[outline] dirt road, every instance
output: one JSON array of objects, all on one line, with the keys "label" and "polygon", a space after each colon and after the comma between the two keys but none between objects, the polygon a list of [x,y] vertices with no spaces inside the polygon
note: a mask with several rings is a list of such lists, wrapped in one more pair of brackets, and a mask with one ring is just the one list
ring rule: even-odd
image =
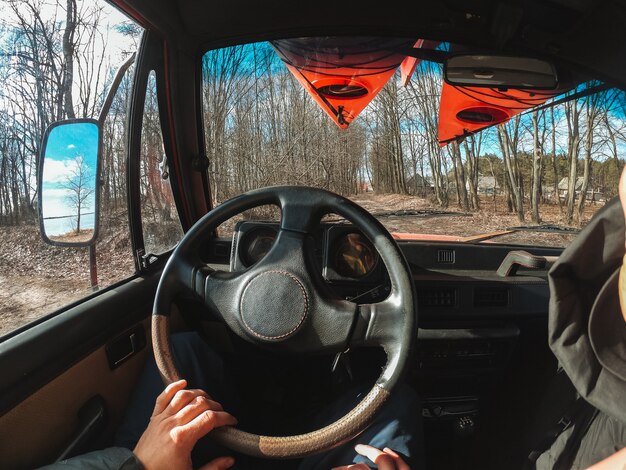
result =
[{"label": "dirt road", "polygon": [[72,280],[54,280],[18,275],[10,275],[0,274],[0,336],[41,317],[43,312],[51,312],[84,296],[90,292],[85,286]]}]

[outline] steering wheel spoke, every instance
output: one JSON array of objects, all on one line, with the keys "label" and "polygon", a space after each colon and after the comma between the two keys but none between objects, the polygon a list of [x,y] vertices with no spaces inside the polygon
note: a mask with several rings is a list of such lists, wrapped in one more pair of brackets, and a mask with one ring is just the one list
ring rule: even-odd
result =
[{"label": "steering wheel spoke", "polygon": [[303,188],[294,187],[290,188],[281,195],[280,203],[281,209],[281,229],[288,231],[306,233],[311,233],[319,222],[324,212],[324,205],[320,204],[320,200],[315,197],[302,197]]},{"label": "steering wheel spoke", "polygon": [[228,316],[232,316],[236,307],[233,303],[233,299],[241,281],[240,278],[242,277],[240,273],[215,270],[208,267],[204,267],[197,270],[194,276],[196,280],[195,291],[201,298],[205,306],[207,307],[214,313],[226,320]]},{"label": "steering wheel spoke", "polygon": [[404,313],[400,307],[400,300],[397,295],[390,295],[388,298],[380,302],[369,304],[359,304],[357,307],[357,316],[352,337],[350,342],[352,346],[380,346],[387,348],[401,340],[405,328],[407,327],[404,321]]}]

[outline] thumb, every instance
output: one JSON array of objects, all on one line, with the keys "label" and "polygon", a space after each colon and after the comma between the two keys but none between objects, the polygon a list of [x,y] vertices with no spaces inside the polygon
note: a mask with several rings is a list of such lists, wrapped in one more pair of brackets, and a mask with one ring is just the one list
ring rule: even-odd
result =
[{"label": "thumb", "polygon": [[619,195],[621,204],[626,218],[626,166],[625,166],[622,172],[619,184]]},{"label": "thumb", "polygon": [[234,465],[235,461],[233,457],[225,456],[227,457],[220,457],[211,461],[200,468],[199,470],[224,470],[229,468]]},{"label": "thumb", "polygon": [[[626,257],[625,255],[623,262],[620,272],[619,279],[619,296],[621,309],[625,322],[626,320]],[[620,201],[626,220],[626,165],[622,172],[619,184],[619,193]]]}]

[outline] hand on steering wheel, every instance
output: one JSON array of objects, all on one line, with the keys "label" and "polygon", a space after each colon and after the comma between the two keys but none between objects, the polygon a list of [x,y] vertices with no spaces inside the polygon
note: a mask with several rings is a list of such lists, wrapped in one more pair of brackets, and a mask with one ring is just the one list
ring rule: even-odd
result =
[{"label": "hand on steering wheel", "polygon": [[[381,450],[372,446],[359,444],[354,447],[357,453],[367,458],[372,462],[377,465],[378,470],[411,470],[408,464],[394,451],[388,448]],[[364,463],[358,463],[345,466],[336,467],[331,470],[370,470],[370,467]]]},{"label": "hand on steering wheel", "polygon": [[[237,420],[232,416],[223,410],[220,404],[210,399],[204,390],[186,390],[187,381],[182,380],[170,383],[157,398],[154,410],[149,423],[133,451],[146,470],[192,469],[191,452],[197,441],[211,431],[222,426],[237,424]],[[201,470],[221,470],[229,468],[234,464],[234,459],[230,457],[221,457],[203,466]]]},{"label": "hand on steering wheel", "polygon": [[[252,456],[270,458],[288,458],[301,457],[325,451],[350,439],[367,428],[388,398],[404,371],[416,333],[416,305],[412,277],[402,253],[389,233],[371,214],[347,199],[327,191],[302,187],[287,186],[265,188],[240,195],[218,206],[196,223],[185,235],[169,259],[158,286],[153,310],[152,335],[156,363],[166,384],[178,380],[180,376],[173,360],[169,336],[169,317],[172,302],[179,293],[193,292],[213,314],[222,319],[234,333],[248,341],[265,348],[290,354],[338,353],[357,346],[381,346],[387,354],[387,363],[373,388],[354,409],[337,421],[321,429],[304,434],[284,437],[259,436],[228,426],[212,431],[211,436],[218,442],[232,449]],[[322,217],[331,212],[347,219],[370,240],[386,267],[391,285],[390,295],[378,304],[359,304],[339,298],[329,290],[316,266],[314,236]],[[275,241],[268,253],[255,264],[240,272],[215,271],[201,261],[199,253],[219,224],[246,210],[267,204],[276,205],[281,209],[281,225]]]}]

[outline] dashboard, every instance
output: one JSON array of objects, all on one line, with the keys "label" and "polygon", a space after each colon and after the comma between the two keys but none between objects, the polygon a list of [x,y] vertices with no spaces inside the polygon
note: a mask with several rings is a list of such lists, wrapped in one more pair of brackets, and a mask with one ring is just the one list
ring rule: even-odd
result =
[{"label": "dashboard", "polygon": [[[493,317],[546,315],[549,296],[547,272],[550,265],[534,269],[522,266],[514,272],[504,275],[497,270],[510,253],[524,253],[529,256],[556,259],[562,250],[558,248],[524,247],[488,243],[478,244],[435,242],[397,241],[408,263],[415,283],[421,324],[430,320],[487,318]],[[386,268],[370,241],[353,225],[345,223],[321,223],[313,236],[314,266],[332,291],[342,298],[366,303],[384,300],[390,289]],[[244,270],[256,263],[271,249],[279,230],[279,224],[274,222],[244,221],[236,225],[229,249],[229,266],[232,271]]]},{"label": "dashboard", "polygon": [[[507,402],[494,403],[493,397],[515,397],[535,401],[541,399],[542,381],[536,380],[537,370],[550,370],[557,365],[547,343],[547,323],[550,292],[547,279],[550,265],[562,253],[562,248],[531,247],[490,243],[467,243],[435,241],[396,240],[407,261],[415,284],[419,327],[414,362],[408,373],[408,379],[423,400],[422,414],[427,426],[455,439],[472,435],[487,418],[504,428],[508,422],[522,422],[528,417]],[[355,226],[345,223],[322,223],[311,237],[312,263],[330,290],[340,297],[360,303],[378,302],[387,297],[390,289],[386,268],[372,244]],[[232,239],[213,240],[206,258],[217,264],[218,269],[245,270],[264,257],[274,244],[279,230],[277,222],[243,221],[236,224]],[[514,269],[501,269],[511,255],[523,261]],[[544,264],[524,263],[525,257],[529,260],[544,259]],[[512,419],[501,422],[502,415]]]}]

